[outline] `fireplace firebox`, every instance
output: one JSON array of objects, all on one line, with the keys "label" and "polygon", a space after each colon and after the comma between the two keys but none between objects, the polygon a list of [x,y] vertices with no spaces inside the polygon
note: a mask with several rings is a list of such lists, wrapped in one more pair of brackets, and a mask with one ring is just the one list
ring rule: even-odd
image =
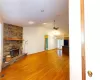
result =
[{"label": "fireplace firebox", "polygon": [[18,56],[19,54],[19,49],[11,49],[10,52],[10,54],[12,58]]}]

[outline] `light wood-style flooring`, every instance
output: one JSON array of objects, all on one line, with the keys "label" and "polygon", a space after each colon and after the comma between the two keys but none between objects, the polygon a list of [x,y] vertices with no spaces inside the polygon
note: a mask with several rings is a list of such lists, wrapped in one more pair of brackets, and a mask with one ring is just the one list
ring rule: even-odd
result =
[{"label": "light wood-style flooring", "polygon": [[42,52],[35,54],[29,55],[20,60],[4,69],[2,72],[3,75],[4,73],[4,77],[2,78],[0,78],[0,80],[69,80],[69,57],[66,55],[61,53],[63,52],[60,50],[51,50],[49,51]]}]

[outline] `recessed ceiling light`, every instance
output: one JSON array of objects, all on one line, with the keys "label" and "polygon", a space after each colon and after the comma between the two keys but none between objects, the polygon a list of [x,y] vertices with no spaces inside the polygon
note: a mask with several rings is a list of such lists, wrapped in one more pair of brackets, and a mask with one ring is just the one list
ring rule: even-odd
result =
[{"label": "recessed ceiling light", "polygon": [[42,24],[46,24],[48,23],[44,23]]},{"label": "recessed ceiling light", "polygon": [[36,22],[31,21],[27,22],[30,24],[34,24]]}]

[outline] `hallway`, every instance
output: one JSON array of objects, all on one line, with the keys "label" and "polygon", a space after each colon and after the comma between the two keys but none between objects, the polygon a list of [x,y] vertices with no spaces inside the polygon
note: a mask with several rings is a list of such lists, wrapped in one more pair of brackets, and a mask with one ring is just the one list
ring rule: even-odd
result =
[{"label": "hallway", "polygon": [[49,50],[51,51],[42,52],[35,54],[29,55],[25,57],[19,61],[18,61],[10,66],[6,68],[2,71],[2,74],[6,75],[1,79],[0,80],[69,80],[69,57],[66,55],[61,53],[63,52],[60,50]]}]

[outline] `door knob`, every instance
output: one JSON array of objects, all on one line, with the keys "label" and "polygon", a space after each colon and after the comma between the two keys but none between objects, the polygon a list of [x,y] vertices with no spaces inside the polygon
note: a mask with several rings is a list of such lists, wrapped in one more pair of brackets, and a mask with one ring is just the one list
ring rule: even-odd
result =
[{"label": "door knob", "polygon": [[90,71],[87,72],[89,77],[92,77],[93,74],[92,71],[88,70]]}]

